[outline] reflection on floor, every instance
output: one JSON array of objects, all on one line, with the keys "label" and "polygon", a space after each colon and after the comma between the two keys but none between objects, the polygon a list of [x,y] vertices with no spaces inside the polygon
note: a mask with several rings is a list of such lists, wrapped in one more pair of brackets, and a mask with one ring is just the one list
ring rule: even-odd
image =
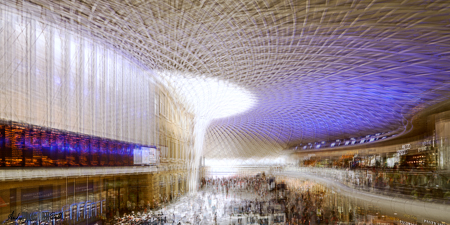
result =
[{"label": "reflection on floor", "polygon": [[228,195],[219,187],[204,188],[196,194],[183,197],[177,202],[167,205],[160,210],[148,213],[158,219],[165,224],[221,224],[225,225],[272,224],[306,224],[310,225],[327,224],[384,224],[388,225],[405,224],[415,225],[420,224],[445,224],[444,222],[428,220],[419,222],[417,216],[406,214],[398,215],[394,212],[388,212],[375,204],[366,204],[343,195],[336,191],[314,182],[300,179],[281,179],[277,181],[287,183],[288,191],[284,192],[282,198],[277,190],[267,193],[264,198],[246,188],[236,189],[231,189]]},{"label": "reflection on floor", "polygon": [[[157,221],[163,221],[162,224],[221,224],[225,225],[232,224],[274,224],[273,222],[277,222],[276,224],[285,224],[280,222],[285,220],[284,212],[285,210],[282,204],[280,204],[273,200],[274,194],[269,194],[261,199],[257,194],[240,189],[230,190],[227,196],[224,190],[210,187],[203,189],[197,193],[182,197],[180,200],[165,206],[161,209],[156,211],[152,211],[145,215],[141,214],[133,216],[133,218],[146,218],[153,217]],[[126,215],[116,222],[122,222],[129,221],[130,216]]]}]

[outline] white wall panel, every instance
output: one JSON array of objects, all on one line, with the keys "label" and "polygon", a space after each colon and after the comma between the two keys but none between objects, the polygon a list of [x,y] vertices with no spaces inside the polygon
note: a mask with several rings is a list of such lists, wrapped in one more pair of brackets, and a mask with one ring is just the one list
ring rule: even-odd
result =
[{"label": "white wall panel", "polygon": [[130,141],[147,145],[151,145],[154,134],[154,94],[155,90],[151,73],[116,52],[108,46],[77,34],[63,28],[49,24],[27,17],[21,12],[17,12],[3,6],[0,11],[0,119],[9,120],[86,134],[123,141]]}]

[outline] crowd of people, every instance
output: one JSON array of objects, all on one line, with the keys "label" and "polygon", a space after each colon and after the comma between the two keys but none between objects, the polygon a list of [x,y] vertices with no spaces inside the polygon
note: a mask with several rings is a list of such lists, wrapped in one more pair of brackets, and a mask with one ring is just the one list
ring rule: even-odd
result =
[{"label": "crowd of people", "polygon": [[[243,214],[248,216],[258,214],[260,218],[266,215],[277,215],[284,214],[285,218],[285,222],[278,224],[287,224],[291,225],[302,224],[307,224],[311,225],[320,224],[335,224],[340,221],[344,221],[348,222],[355,221],[355,212],[350,211],[345,214],[339,212],[337,206],[328,204],[325,202],[330,196],[327,190],[314,183],[301,182],[301,185],[295,185],[289,184],[285,190],[280,190],[280,184],[285,184],[284,180],[278,180],[278,185],[272,185],[273,179],[266,178],[261,176],[250,176],[244,177],[240,177],[220,178],[216,179],[210,178],[206,178],[202,181],[204,189],[214,192],[220,192],[228,189],[232,190],[233,195],[228,197],[239,199],[239,201],[231,201],[230,208],[225,212],[231,216]],[[230,220],[230,224],[249,224],[236,220]],[[249,193],[254,193],[256,197],[255,199],[248,198]],[[256,224],[265,224],[265,221],[260,221]],[[284,196],[280,195],[282,192]]]},{"label": "crowd of people", "polygon": [[[371,217],[368,212],[364,215],[356,212],[357,204],[347,200],[342,196],[316,183],[295,178],[283,177],[278,177],[277,185],[272,185],[273,179],[260,176],[216,178],[202,178],[200,184],[200,188],[197,193],[192,193],[181,197],[178,201],[167,204],[157,210],[145,212],[131,213],[116,218],[110,224],[147,224],[152,225],[169,224],[173,225],[190,224],[224,224],[228,225],[259,224],[273,224],[293,225],[306,224],[310,225],[329,224],[336,224],[343,221],[348,224],[369,223]],[[284,184],[285,189],[280,191],[280,184]]]},{"label": "crowd of people", "polygon": [[313,186],[305,188],[296,188],[290,184],[289,188],[290,190],[287,197],[286,208],[286,212],[289,224],[334,224],[342,219],[337,212],[335,208],[328,205],[324,204],[324,202],[327,197],[327,193],[325,190],[321,190]]},{"label": "crowd of people", "polygon": [[259,197],[264,198],[266,197],[270,188],[267,186],[272,184],[268,182],[272,179],[266,179],[265,175],[263,174],[256,176],[240,176],[217,178],[202,178],[200,189],[205,187],[217,192],[221,192],[228,196],[230,188],[235,192],[240,191],[253,191],[259,195]]},{"label": "crowd of people", "polygon": [[119,217],[117,216],[109,223],[114,224],[176,224],[243,224],[238,218],[235,222],[233,218],[239,215],[266,215],[285,212],[284,204],[281,204],[275,200],[275,194],[270,192],[270,179],[266,179],[264,175],[258,176],[215,178],[202,178],[200,184],[200,188],[198,192],[189,194],[182,197],[176,202],[164,204],[159,209],[125,214]]}]

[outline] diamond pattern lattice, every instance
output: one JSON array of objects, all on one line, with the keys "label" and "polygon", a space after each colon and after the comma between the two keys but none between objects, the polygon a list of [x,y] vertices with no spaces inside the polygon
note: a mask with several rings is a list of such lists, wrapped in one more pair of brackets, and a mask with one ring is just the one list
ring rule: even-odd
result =
[{"label": "diamond pattern lattice", "polygon": [[67,27],[93,36],[122,51],[148,68],[154,70],[187,72],[229,81],[250,91],[258,98],[257,106],[243,114],[213,121],[206,134],[205,145],[206,158],[251,158],[276,155],[282,149],[293,144],[352,137],[399,129],[406,125],[413,115],[428,106],[448,98],[450,75],[450,2],[446,0],[430,1],[419,0],[397,1],[318,0],[296,1],[289,0],[243,1],[234,0],[220,1],[151,1],[129,0],[121,1],[99,0],[46,0],[9,1],[5,3],[34,12],[45,20],[63,21]]}]

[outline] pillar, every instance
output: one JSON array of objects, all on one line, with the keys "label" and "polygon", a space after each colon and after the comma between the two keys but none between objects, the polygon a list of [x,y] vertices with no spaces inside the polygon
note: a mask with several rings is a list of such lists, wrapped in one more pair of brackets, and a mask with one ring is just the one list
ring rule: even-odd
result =
[{"label": "pillar", "polygon": [[438,150],[437,155],[438,153],[438,168],[441,170],[450,170],[450,140],[449,142],[450,134],[450,111],[446,111],[446,112],[439,113],[435,115],[435,128],[436,142]]}]

